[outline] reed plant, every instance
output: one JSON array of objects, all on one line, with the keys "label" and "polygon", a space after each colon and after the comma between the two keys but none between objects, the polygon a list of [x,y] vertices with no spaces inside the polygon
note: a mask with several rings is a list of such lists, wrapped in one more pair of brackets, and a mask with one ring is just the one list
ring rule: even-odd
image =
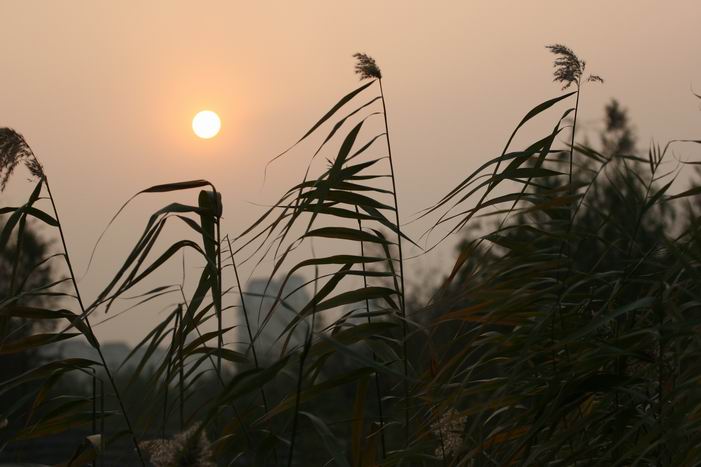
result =
[{"label": "reed plant", "polygon": [[[0,298],[2,319],[62,320],[61,331],[22,337],[0,336],[0,354],[17,353],[71,339],[86,339],[98,359],[59,358],[0,383],[0,395],[18,387],[28,388],[24,397],[0,417],[0,433],[9,444],[84,428],[90,433],[63,465],[97,462],[126,436],[132,449],[122,452],[122,465],[338,465],[342,466],[447,465],[693,465],[701,459],[699,369],[699,281],[701,254],[696,182],[685,188],[678,176],[685,163],[670,159],[671,147],[693,147],[698,141],[680,139],[639,154],[632,145],[605,144],[601,150],[578,142],[577,121],[584,82],[603,79],[585,75],[585,63],[570,49],[560,44],[547,47],[556,56],[554,79],[570,90],[534,106],[515,127],[503,149],[417,215],[431,226],[414,240],[400,220],[396,162],[409,156],[392,154],[388,109],[380,68],[370,55],[355,54],[361,85],[342,97],[288,149],[274,158],[305,158],[306,172],[249,226],[229,235],[220,231],[224,207],[218,191],[206,179],[155,185],[130,198],[113,220],[137,198],[200,190],[192,204],[168,203],[149,218],[131,250],[93,302],[83,302],[46,174],[23,137],[11,129],[0,130],[0,181],[3,187],[16,167],[23,163],[38,182],[24,206],[0,208],[7,219],[0,232],[0,249],[21,236],[29,218],[56,230],[63,252],[45,261],[64,260],[68,277],[35,287],[13,272],[10,296]],[[94,316],[146,313],[163,300],[170,300],[169,312],[132,351],[119,369],[109,367],[90,323]],[[422,267],[422,258],[407,260],[404,247],[409,243],[426,251],[457,238],[462,240],[454,263],[445,266],[443,282],[424,304],[408,302],[405,275]],[[96,394],[64,393],[76,374],[84,374],[107,387],[107,410],[97,410]],[[512,145],[533,122],[550,118],[550,130],[519,149]],[[241,265],[266,274],[264,292],[250,292],[238,274]],[[180,284],[155,285],[157,271],[176,266],[182,257],[183,278]],[[187,234],[163,249],[158,242],[174,222],[186,226]],[[67,308],[23,306],[26,296],[48,296]],[[246,298],[259,297],[257,310]],[[293,303],[305,291],[305,304]],[[67,282],[71,292],[58,291]]]}]

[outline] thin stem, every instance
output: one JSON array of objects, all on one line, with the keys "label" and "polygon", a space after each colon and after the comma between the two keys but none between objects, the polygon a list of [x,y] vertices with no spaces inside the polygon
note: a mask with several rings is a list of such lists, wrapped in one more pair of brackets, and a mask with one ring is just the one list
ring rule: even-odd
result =
[{"label": "thin stem", "polygon": [[[92,373],[92,418],[91,422],[92,434],[95,434],[97,431],[97,381],[95,369],[91,367]],[[92,466],[95,467],[97,466],[97,457],[92,462]]]},{"label": "thin stem", "polygon": [[[241,305],[243,312],[250,344],[250,346],[254,362],[255,368],[259,370],[259,363],[253,337],[244,297],[233,252],[231,242],[228,236],[226,236],[227,244],[228,242],[230,256],[235,275],[236,282],[239,293]],[[265,410],[267,413],[268,408],[266,395],[263,387],[261,387],[261,394]]]},{"label": "thin stem", "polygon": [[15,295],[16,277],[18,271],[21,256],[21,252],[23,247],[24,234],[26,223],[26,214],[23,214],[20,220],[19,225],[17,239],[16,252],[13,267],[11,279],[10,290],[10,296]]},{"label": "thin stem", "polygon": [[[581,92],[581,88],[578,83],[577,90],[576,99],[571,136],[570,150],[569,167],[569,187],[570,195],[574,195],[573,182],[573,160],[575,137],[576,127],[579,105],[579,101]],[[572,216],[570,220],[572,221]]]},{"label": "thin stem", "polygon": [[99,380],[100,394],[100,446],[99,455],[100,465],[104,465],[104,448],[105,426],[105,410],[104,403],[105,405],[104,382],[101,380]]},{"label": "thin stem", "polygon": [[[664,380],[663,370],[664,372],[663,357],[664,350],[663,345],[663,314],[661,305],[657,303],[658,313],[658,360],[657,364],[658,382],[658,392],[657,396],[658,400],[658,414],[657,412],[659,433],[663,433],[664,425],[663,415],[664,401],[663,385]],[[659,446],[657,456],[657,466],[662,465],[663,447],[662,445]]]},{"label": "thin stem", "polygon": [[295,406],[290,444],[290,448],[288,458],[288,467],[292,466],[295,444],[297,428],[298,427],[299,411],[301,399],[301,391],[303,375],[304,365],[308,351],[310,346],[306,342],[300,359],[297,385],[296,389]]},{"label": "thin stem", "polygon": [[[571,205],[569,209],[569,216],[565,237],[559,245],[558,258],[567,257],[567,270],[564,276],[558,265],[556,277],[557,282],[560,286],[557,297],[556,304],[556,310],[553,310],[553,315],[550,324],[550,344],[555,350],[556,342],[556,321],[559,321],[561,330],[564,330],[563,307],[562,302],[566,291],[565,282],[572,272],[573,265],[572,256],[572,250],[569,237],[573,229],[574,220],[581,203],[574,203],[573,170],[574,144],[575,144],[576,124],[579,106],[579,101],[581,90],[579,83],[577,83],[577,88],[570,144],[568,184],[568,191]],[[552,379],[557,379],[557,354],[553,349],[551,352]],[[568,364],[570,361],[570,355],[569,346],[565,343],[564,349]],[[587,192],[593,182],[593,180],[587,188]],[[581,416],[581,408],[578,407],[578,411]],[[572,446],[570,441],[568,446]]]},{"label": "thin stem", "polygon": [[217,215],[216,222],[217,248],[217,259],[218,263],[217,267],[218,295],[220,296],[215,298],[215,303],[218,303],[217,317],[218,333],[218,347],[219,351],[217,363],[217,371],[221,377],[222,358],[223,338],[222,331],[223,327],[222,294],[222,272],[221,249],[220,226],[220,217]]},{"label": "thin stem", "polygon": [[[559,319],[561,328],[564,329],[564,324],[562,314],[562,302],[564,291],[564,282],[572,271],[572,251],[569,236],[573,228],[574,219],[580,203],[575,203],[570,207],[569,214],[569,220],[565,237],[559,248],[558,257],[562,257],[564,246],[568,260],[566,277],[562,278],[558,272],[558,281],[561,282],[562,286],[558,294],[557,307],[557,318]],[[568,190],[570,198],[574,197],[573,176],[573,161],[577,119],[581,89],[579,83],[577,83],[576,101],[575,103],[570,145],[570,149],[568,183]],[[555,317],[551,323],[551,335],[552,345],[555,346]],[[556,357],[553,353],[552,360],[554,374],[556,370]],[[566,354],[569,360],[569,351],[567,346],[565,346]],[[574,201],[571,198],[570,203]]]},{"label": "thin stem", "polygon": [[[245,424],[243,422],[239,412],[233,400],[231,406],[234,412],[234,414],[239,423],[246,438],[249,448],[251,445],[251,439]],[[189,306],[186,296],[185,296],[183,288],[181,284],[180,290],[184,305],[187,309]],[[226,386],[220,373],[215,371],[218,380],[223,390]],[[202,335],[197,324],[193,327],[197,334],[198,338],[202,338]],[[208,359],[213,368],[216,368],[216,365],[211,355],[207,355]],[[182,368],[182,362],[181,365]]]},{"label": "thin stem", "polygon": [[[165,438],[165,434],[168,415],[169,386],[171,377],[172,367],[172,361],[169,354],[168,359],[168,363],[166,371],[166,375],[164,391],[164,398],[162,422],[162,426],[161,430],[163,439]],[[172,355],[175,351],[177,344],[177,332],[179,324],[180,314],[179,309],[175,316],[175,321],[171,340],[171,344],[169,353]]]},{"label": "thin stem", "polygon": [[[375,371],[375,379],[376,395],[379,414],[381,442],[383,460],[386,456],[386,446],[384,428],[384,421],[380,382],[380,376],[379,372]],[[363,284],[365,289],[368,288],[365,262],[361,263],[363,274]],[[368,324],[371,324],[370,307],[369,301],[366,297],[365,301],[366,311],[368,313],[367,318]],[[360,243],[361,253],[361,257],[365,257],[364,248],[364,243],[361,239]],[[362,221],[358,217],[358,227],[361,232],[362,230]],[[377,357],[374,350],[372,354],[374,362],[377,362]],[[358,214],[360,213],[358,207],[356,204],[355,209]]]},{"label": "thin stem", "polygon": [[[308,329],[308,331],[300,361],[295,401],[295,407],[288,460],[288,467],[292,465],[297,429],[299,421],[299,412],[301,401],[301,392],[305,361],[311,346],[314,330],[315,318],[317,311],[316,302],[312,309],[312,322]],[[314,292],[313,296],[316,297],[318,293],[319,268],[315,265],[314,288]],[[312,253],[314,256],[314,248],[312,242]]]},{"label": "thin stem", "polygon": [[185,409],[184,406],[185,402],[184,377],[184,365],[183,348],[184,340],[182,320],[183,319],[182,312],[182,307],[179,307],[177,313],[177,322],[176,326],[178,339],[178,345],[177,354],[179,365],[179,380],[178,384],[179,392],[179,409],[180,431],[184,431],[184,413]]},{"label": "thin stem", "polygon": [[408,374],[407,327],[405,301],[405,287],[403,263],[402,239],[399,214],[399,210],[396,186],[396,182],[389,131],[386,104],[382,84],[382,80],[378,79],[383,110],[383,114],[385,129],[385,135],[387,144],[393,195],[395,212],[395,217],[397,230],[399,262],[399,269],[401,286],[401,290],[399,295],[400,309],[402,320],[403,348],[403,357],[404,374],[405,378],[403,382],[405,401],[405,443],[408,447],[409,441],[409,391],[407,378]]},{"label": "thin stem", "polygon": [[[230,257],[235,275],[236,283],[239,293],[240,300],[245,320],[247,332],[249,337],[250,347],[252,352],[255,368],[257,371],[259,368],[259,363],[253,337],[243,293],[239,276],[230,239],[228,235],[225,236],[229,249]],[[266,395],[264,385],[261,385],[260,391],[265,413],[268,413],[268,404]],[[273,452],[276,464],[278,460],[277,453],[277,449],[274,445]]]},{"label": "thin stem", "polygon": [[[56,219],[64,253],[64,257],[67,265],[72,283],[76,294],[76,298],[80,307],[82,315],[91,334],[93,334],[92,327],[90,324],[88,315],[84,306],[75,276],[67,246],[58,211],[49,184],[48,177],[43,177]],[[117,386],[98,342],[96,349],[112,388],[115,393],[121,411],[129,432],[140,462],[142,466],[146,465],[133,428]]]}]

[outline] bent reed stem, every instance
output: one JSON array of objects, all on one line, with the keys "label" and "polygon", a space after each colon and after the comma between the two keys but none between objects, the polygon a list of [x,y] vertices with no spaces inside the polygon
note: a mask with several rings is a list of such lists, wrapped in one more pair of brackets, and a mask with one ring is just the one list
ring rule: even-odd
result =
[{"label": "bent reed stem", "polygon": [[[46,186],[50,201],[55,215],[67,266],[76,295],[76,298],[80,307],[82,315],[89,330],[93,334],[91,323],[90,325],[88,314],[84,306],[79,288],[78,287],[71,261],[58,211],[50,187],[47,175],[43,175],[44,182]],[[122,399],[115,381],[98,342],[95,338],[97,345],[96,349],[116,397],[136,451],[142,466],[146,467],[143,456],[130,419],[127,413]]]}]

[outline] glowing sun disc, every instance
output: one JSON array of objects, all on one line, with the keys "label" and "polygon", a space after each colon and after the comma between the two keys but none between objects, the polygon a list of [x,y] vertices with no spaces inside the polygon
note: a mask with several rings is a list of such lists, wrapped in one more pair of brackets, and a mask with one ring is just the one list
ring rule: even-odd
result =
[{"label": "glowing sun disc", "polygon": [[211,139],[219,133],[221,126],[221,122],[219,116],[214,112],[208,110],[204,110],[196,114],[192,122],[192,127],[195,134],[202,139]]}]

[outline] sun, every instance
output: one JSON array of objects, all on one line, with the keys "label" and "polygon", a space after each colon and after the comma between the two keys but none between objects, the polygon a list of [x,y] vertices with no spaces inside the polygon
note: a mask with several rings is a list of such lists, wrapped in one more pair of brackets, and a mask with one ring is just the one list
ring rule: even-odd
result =
[{"label": "sun", "polygon": [[211,139],[219,133],[221,126],[221,122],[219,117],[215,112],[208,110],[203,110],[196,114],[192,121],[192,127],[195,134],[202,139]]}]

